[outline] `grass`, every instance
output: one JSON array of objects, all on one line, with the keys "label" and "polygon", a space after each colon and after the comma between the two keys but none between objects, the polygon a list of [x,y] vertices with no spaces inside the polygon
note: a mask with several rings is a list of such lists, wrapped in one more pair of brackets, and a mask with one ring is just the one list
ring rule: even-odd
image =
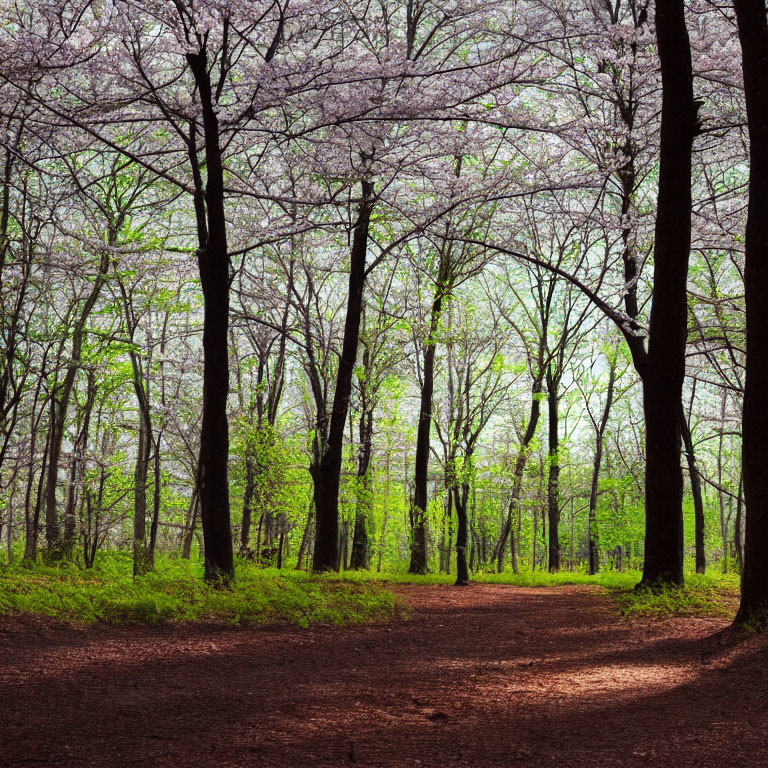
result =
[{"label": "grass", "polygon": [[[158,558],[156,572],[134,580],[131,576],[131,562],[129,553],[105,552],[91,571],[72,564],[49,566],[0,565],[0,613],[29,613],[82,623],[214,622],[241,625],[287,623],[304,627],[317,624],[344,625],[397,619],[407,614],[405,603],[385,587],[390,584],[453,584],[455,576],[447,574],[410,575],[404,571],[378,573],[352,570],[338,574],[312,575],[290,569],[256,568],[252,562],[239,562],[232,589],[215,589],[203,582],[200,565],[167,557]],[[592,577],[584,572],[560,572],[530,571],[474,574],[473,581],[535,588],[573,584],[598,586],[606,589],[620,615],[628,618],[684,616],[734,616],[738,594],[738,575],[724,576],[713,569],[708,575],[687,574],[685,588],[669,588],[659,591],[633,589],[642,575],[636,571],[607,571]]]},{"label": "grass", "polygon": [[304,627],[317,624],[344,625],[395,619],[404,614],[405,608],[399,598],[379,584],[347,581],[331,576],[314,576],[300,572],[257,568],[250,564],[240,564],[232,589],[214,589],[202,581],[200,568],[187,562],[163,558],[159,560],[156,572],[134,580],[131,576],[130,558],[112,552],[95,569],[85,570],[73,565],[23,567],[18,565],[0,567],[0,613],[21,613],[43,615],[58,619],[88,624],[98,622],[116,624],[170,622],[211,622],[244,625],[287,623]]},{"label": "grass", "polygon": [[705,574],[686,574],[684,587],[669,587],[659,590],[645,588],[636,590],[613,588],[609,590],[619,614],[627,618],[664,618],[676,616],[692,616],[733,618],[737,607],[739,591],[739,580],[737,575],[727,575],[712,572]]}]

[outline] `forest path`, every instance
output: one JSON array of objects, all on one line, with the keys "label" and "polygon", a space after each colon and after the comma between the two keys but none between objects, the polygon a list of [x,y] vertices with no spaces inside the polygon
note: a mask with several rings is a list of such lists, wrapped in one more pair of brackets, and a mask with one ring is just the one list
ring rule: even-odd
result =
[{"label": "forest path", "polygon": [[86,766],[204,766],[363,766],[374,767],[477,768],[511,766],[768,766],[768,645],[764,639],[735,632],[722,619],[679,619],[629,622],[616,618],[607,599],[588,587],[525,588],[482,584],[459,589],[446,586],[402,586],[394,588],[415,608],[412,619],[400,623],[348,628],[239,628],[191,626],[73,628],[43,620],[0,621],[0,766]]}]

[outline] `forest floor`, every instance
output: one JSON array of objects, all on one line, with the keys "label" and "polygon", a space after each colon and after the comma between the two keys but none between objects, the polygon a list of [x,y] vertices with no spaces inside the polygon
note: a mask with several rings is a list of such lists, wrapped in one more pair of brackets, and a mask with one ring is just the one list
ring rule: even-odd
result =
[{"label": "forest floor", "polygon": [[368,766],[372,767],[477,768],[515,766],[768,766],[768,639],[731,629],[725,618],[620,619],[603,591],[593,587],[524,588],[478,583],[463,589],[440,585],[392,587],[413,607],[412,617],[404,621],[348,627],[233,627],[217,625],[75,626],[30,616],[0,617],[0,766],[119,767]]}]

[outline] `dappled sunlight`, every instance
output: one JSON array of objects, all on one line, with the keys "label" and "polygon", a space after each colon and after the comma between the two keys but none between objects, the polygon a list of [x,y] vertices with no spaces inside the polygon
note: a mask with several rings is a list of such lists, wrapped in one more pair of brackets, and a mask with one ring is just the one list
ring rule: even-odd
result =
[{"label": "dappled sunlight", "polygon": [[[383,767],[414,765],[413,755],[420,754],[424,765],[455,768],[498,767],[511,758],[535,764],[611,765],[617,749],[630,766],[652,754],[662,762],[678,760],[693,744],[722,756],[715,738],[727,728],[756,754],[757,722],[768,716],[764,694],[768,681],[764,639],[724,631],[721,619],[629,622],[616,617],[606,600],[585,589],[542,591],[484,586],[471,590],[448,590],[438,585],[410,589],[416,607],[412,619],[388,624],[341,628],[132,627],[58,631],[55,638],[26,636],[25,654],[13,654],[0,663],[2,686],[14,690],[6,711],[6,733],[43,763],[73,741],[88,765],[107,765],[100,756],[117,747],[147,754],[158,765],[185,765],[190,759],[213,760],[215,745],[225,745],[233,765],[249,765],[257,759],[279,767],[336,766],[353,761]],[[44,739],[32,735],[26,725],[31,716],[53,718]],[[738,685],[739,697],[723,697],[725,685]],[[622,738],[632,740],[633,753],[621,753]],[[57,702],[66,699],[70,704],[62,711]]]}]

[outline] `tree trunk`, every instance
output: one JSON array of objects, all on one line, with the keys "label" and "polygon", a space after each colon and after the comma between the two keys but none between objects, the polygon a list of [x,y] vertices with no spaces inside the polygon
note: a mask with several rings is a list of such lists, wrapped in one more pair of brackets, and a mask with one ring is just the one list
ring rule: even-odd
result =
[{"label": "tree trunk", "polygon": [[58,504],[57,497],[59,464],[70,397],[80,365],[86,322],[97,300],[105,281],[110,262],[107,255],[102,255],[95,281],[73,326],[71,351],[62,382],[54,386],[50,402],[50,420],[48,448],[48,466],[46,484],[46,538],[47,556],[56,559],[62,557],[62,541],[58,515]]},{"label": "tree trunk", "polygon": [[432,403],[434,388],[434,372],[436,349],[436,335],[441,315],[445,288],[442,280],[438,279],[430,316],[429,336],[425,344],[424,353],[422,382],[414,468],[414,488],[411,503],[411,517],[412,539],[409,572],[415,574],[424,574],[428,573],[427,554],[427,522],[426,517],[428,490],[428,471],[432,414]]},{"label": "tree trunk", "polygon": [[458,524],[456,542],[456,556],[457,572],[455,586],[465,586],[470,584],[470,580],[467,559],[468,527],[468,521],[467,504],[469,492],[469,482],[465,480],[461,483],[461,488],[454,486],[453,491]]},{"label": "tree trunk", "polygon": [[297,557],[297,564],[295,570],[302,570],[302,561],[309,548],[311,539],[312,523],[314,512],[314,500],[312,496],[309,502],[306,521]]},{"label": "tree trunk", "polygon": [[744,495],[746,508],[744,558],[740,607],[736,619],[736,623],[768,628],[768,452],[765,448],[765,437],[768,431],[768,352],[765,346],[768,335],[768,190],[768,25],[764,0],[734,0],[743,57],[743,70],[750,144],[750,184],[745,246],[746,364],[742,434],[742,456]]},{"label": "tree trunk", "polygon": [[700,477],[696,461],[690,426],[681,402],[680,411],[680,423],[681,435],[685,452],[694,506],[695,532],[695,548],[696,572],[702,574],[706,572],[705,531],[704,511]]},{"label": "tree trunk", "polygon": [[560,571],[560,550],[559,533],[560,511],[559,484],[560,467],[559,456],[559,381],[552,374],[551,369],[548,369],[547,376],[548,400],[548,449],[549,467],[547,487],[547,512],[549,533],[548,548],[548,568],[551,573]]},{"label": "tree trunk", "polygon": [[[205,559],[205,579],[216,582],[228,582],[234,574],[228,479],[229,442],[227,408],[229,389],[229,371],[228,348],[230,266],[227,246],[226,223],[224,205],[224,181],[217,112],[214,104],[206,52],[203,48],[199,53],[187,53],[187,59],[197,87],[203,119],[206,180],[204,188],[198,170],[195,174],[196,206],[198,229],[198,264],[204,302],[203,325],[203,393],[201,439],[198,472],[198,484]],[[194,155],[193,166],[198,168],[195,148],[189,154]]]},{"label": "tree trunk", "polygon": [[352,387],[352,379],[356,362],[362,312],[363,291],[366,278],[366,262],[367,244],[373,201],[373,185],[364,179],[361,183],[362,195],[354,231],[349,274],[347,311],[342,345],[327,442],[322,448],[319,462],[311,467],[316,515],[315,545],[313,560],[313,571],[334,570],[338,568],[338,542],[339,526],[338,501],[342,460],[344,433]]},{"label": "tree trunk", "polygon": [[197,523],[199,507],[199,495],[197,487],[194,487],[190,502],[185,529],[181,555],[182,559],[190,560],[191,550]]},{"label": "tree trunk", "polygon": [[133,365],[134,388],[139,404],[139,424],[137,454],[134,472],[134,509],[133,532],[133,573],[134,577],[146,574],[151,568],[148,555],[146,536],[147,502],[147,483],[151,449],[151,426],[148,404],[138,357],[132,353],[131,357]]},{"label": "tree trunk", "polygon": [[599,485],[599,477],[602,461],[604,445],[604,438],[613,402],[616,373],[616,360],[615,356],[609,361],[609,380],[603,412],[595,434],[595,448],[590,489],[588,516],[588,550],[589,572],[592,576],[599,572],[599,534],[596,515]]},{"label": "tree trunk", "polygon": [[[532,397],[530,411],[527,426],[515,462],[513,473],[513,484],[509,501],[506,519],[492,557],[497,562],[497,572],[501,573],[503,569],[504,552],[507,540],[512,533],[513,518],[518,506],[519,498],[522,486],[523,475],[528,455],[528,448],[535,434],[540,416],[540,399],[542,388],[542,377],[534,379],[532,390]],[[517,568],[514,536],[512,536],[513,560],[513,570],[517,574]]]},{"label": "tree trunk", "polygon": [[253,457],[248,454],[245,459],[245,485],[243,498],[242,515],[240,538],[240,555],[247,555],[249,551],[250,532],[252,521],[252,505],[255,488],[255,474]]},{"label": "tree trunk", "polygon": [[154,480],[153,481],[153,506],[150,527],[148,554],[149,567],[154,569],[154,561],[156,549],[158,528],[161,503],[161,455],[160,451],[162,430],[157,435],[153,443],[154,448],[153,467]]},{"label": "tree trunk", "polygon": [[70,560],[74,554],[77,527],[78,487],[82,491],[85,474],[85,456],[89,436],[91,415],[97,391],[95,375],[94,370],[89,370],[87,377],[87,395],[82,416],[82,422],[75,442],[70,472],[70,480],[64,517],[64,530],[62,544],[63,556]]},{"label": "tree trunk", "polygon": [[734,533],[734,542],[739,573],[743,575],[744,565],[743,536],[743,495],[742,478],[740,474],[739,480],[736,515]]},{"label": "tree trunk", "polygon": [[390,468],[391,456],[390,447],[388,444],[385,462],[385,490],[384,499],[385,499],[381,530],[379,540],[379,551],[377,561],[377,572],[380,573],[382,569],[384,552],[386,539],[386,531],[389,515],[388,513],[389,507],[391,479],[391,466]]},{"label": "tree trunk", "polygon": [[691,237],[691,156],[693,139],[697,131],[697,108],[694,102],[691,57],[683,0],[658,0],[656,7],[656,27],[663,88],[658,194],[654,252],[653,302],[650,316],[648,354],[641,370],[646,436],[645,514],[646,518],[646,545],[642,584],[683,583],[683,479],[680,464],[681,445],[679,415],[684,375],[687,332],[687,279]]},{"label": "tree trunk", "polygon": [[373,429],[373,414],[372,407],[366,407],[361,414],[359,428],[360,445],[359,449],[357,473],[357,492],[350,570],[368,569],[369,562],[368,521],[372,507],[372,495],[370,469],[372,451]]}]

